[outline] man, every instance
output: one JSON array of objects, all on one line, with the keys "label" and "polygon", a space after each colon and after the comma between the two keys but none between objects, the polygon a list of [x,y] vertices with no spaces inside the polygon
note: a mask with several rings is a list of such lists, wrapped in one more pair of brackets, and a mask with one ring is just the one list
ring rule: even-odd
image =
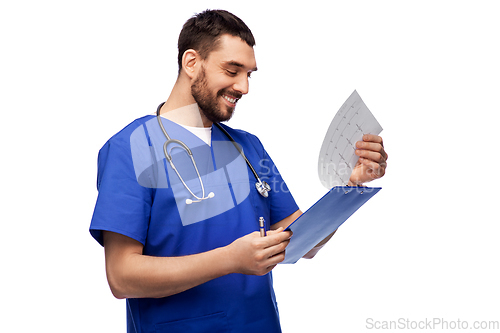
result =
[{"label": "man", "polygon": [[[257,68],[253,47],[255,43],[252,33],[240,19],[227,11],[204,11],[187,21],[179,36],[179,75],[168,99],[159,109],[166,132],[162,133],[155,117],[147,116],[135,121],[114,136],[104,145],[99,154],[98,187],[99,193],[90,229],[91,235],[105,247],[106,269],[109,284],[114,297],[127,299],[127,324],[129,332],[281,332],[270,271],[283,259],[292,233],[283,230],[297,218],[301,213],[272,161],[256,137],[246,132],[212,125],[230,119],[237,103],[249,90],[248,78]],[[351,176],[352,186],[383,176],[387,157],[380,137],[368,135],[357,146],[360,159]],[[276,185],[265,198],[255,190],[253,176],[238,152],[223,133],[224,129],[233,137],[257,172]],[[193,164],[179,145],[163,148],[167,133],[174,139],[183,141],[193,152]],[[264,217],[268,234],[262,238],[257,231],[259,217]],[[311,259],[331,235],[305,256]],[[174,164],[166,163],[165,155],[173,154]]]}]

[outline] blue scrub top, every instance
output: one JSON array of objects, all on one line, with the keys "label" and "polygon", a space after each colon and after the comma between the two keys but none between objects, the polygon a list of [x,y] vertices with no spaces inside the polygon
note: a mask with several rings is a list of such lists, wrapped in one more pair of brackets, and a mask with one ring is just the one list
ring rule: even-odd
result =
[{"label": "blue scrub top", "polygon": [[[258,230],[258,220],[260,216],[265,218],[267,228],[296,211],[298,207],[271,159],[256,136],[222,125],[240,146],[262,180],[266,180],[272,188],[268,198],[262,197],[255,189],[255,178],[234,146],[216,126],[212,126],[212,145],[207,145],[186,129],[168,120],[162,118],[163,123],[171,138],[181,140],[191,148],[205,188],[205,195],[214,191],[213,198],[189,205],[185,204],[186,199],[194,199],[185,188],[165,158],[162,145],[166,140],[154,116],[147,116],[136,120],[112,137],[99,151],[97,188],[99,192],[90,228],[91,235],[102,245],[102,231],[110,231],[122,234],[143,243],[145,255],[170,257],[200,253],[228,245],[236,239]],[[279,316],[272,283],[272,273],[262,276],[231,274],[218,278],[178,294],[160,299],[127,299],[127,332],[280,332]],[[201,189],[197,174],[187,154],[174,146],[170,148],[175,166],[189,187],[196,195],[201,196]]]}]

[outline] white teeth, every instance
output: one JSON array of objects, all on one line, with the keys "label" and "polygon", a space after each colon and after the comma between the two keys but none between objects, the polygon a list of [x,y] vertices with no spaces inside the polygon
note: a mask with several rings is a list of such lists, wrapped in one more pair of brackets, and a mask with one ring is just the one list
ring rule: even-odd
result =
[{"label": "white teeth", "polygon": [[237,99],[229,97],[229,96],[224,95],[224,98],[231,103],[235,104],[234,103],[238,100]]}]

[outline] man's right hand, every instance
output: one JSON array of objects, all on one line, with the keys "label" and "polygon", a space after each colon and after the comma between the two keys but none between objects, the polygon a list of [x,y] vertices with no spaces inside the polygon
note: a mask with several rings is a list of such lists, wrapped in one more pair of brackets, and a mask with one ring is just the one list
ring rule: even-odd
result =
[{"label": "man's right hand", "polygon": [[264,275],[271,271],[276,265],[285,259],[285,249],[289,243],[292,235],[291,231],[284,231],[282,227],[277,229],[268,231],[266,237],[261,237],[257,231],[242,237],[236,240],[227,247],[231,260],[232,264],[235,269],[235,273],[254,275]]}]

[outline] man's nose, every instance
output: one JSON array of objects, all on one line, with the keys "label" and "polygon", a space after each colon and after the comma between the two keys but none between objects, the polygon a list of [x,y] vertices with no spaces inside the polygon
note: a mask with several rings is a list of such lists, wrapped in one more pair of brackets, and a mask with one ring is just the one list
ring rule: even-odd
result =
[{"label": "man's nose", "polygon": [[249,81],[247,76],[245,75],[246,76],[241,75],[238,79],[236,83],[234,84],[233,89],[237,91],[243,95],[247,94],[249,90]]}]

